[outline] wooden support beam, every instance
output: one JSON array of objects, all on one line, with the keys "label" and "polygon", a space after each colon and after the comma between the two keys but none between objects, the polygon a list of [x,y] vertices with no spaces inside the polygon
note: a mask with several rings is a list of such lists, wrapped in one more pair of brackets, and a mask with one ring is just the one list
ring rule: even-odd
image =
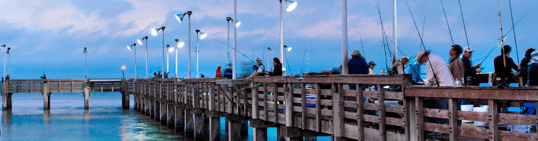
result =
[{"label": "wooden support beam", "polygon": [[490,131],[489,133],[489,137],[490,141],[497,141],[499,140],[498,123],[498,113],[497,111],[498,105],[494,100],[490,99],[489,101],[488,99],[489,110],[489,114],[488,118]]},{"label": "wooden support beam", "polygon": [[316,97],[316,122],[315,122],[317,130],[315,131],[320,132],[322,131],[321,122],[321,106],[322,108],[321,101],[321,90],[320,83],[316,83],[315,85]]},{"label": "wooden support beam", "polygon": [[356,100],[358,104],[357,109],[357,116],[356,114],[358,133],[358,139],[359,141],[363,141],[364,139],[364,134],[363,115],[364,111],[363,104],[363,91],[359,84],[356,84],[356,91],[358,92],[358,96],[357,96]]},{"label": "wooden support beam", "polygon": [[220,117],[209,117],[209,137],[210,135],[209,140],[212,141],[219,141],[220,139]]},{"label": "wooden support beam", "polygon": [[458,127],[457,112],[458,112],[457,108],[458,104],[457,103],[457,99],[452,99],[454,98],[448,100],[449,104],[448,102],[449,106],[449,123],[450,127],[449,136],[450,140],[454,141],[458,140],[459,133],[458,131]]},{"label": "wooden support beam", "polygon": [[[336,137],[344,137],[344,127],[345,129],[344,122],[344,118],[345,114],[344,112],[344,108],[343,84],[332,84],[332,90],[334,94],[332,98],[333,98],[333,135]],[[338,87],[338,92],[334,89],[337,87]]]},{"label": "wooden support beam", "polygon": [[[379,115],[379,132],[380,138],[378,138],[382,141],[386,141],[386,133],[385,128],[386,130],[385,124],[386,126],[385,117],[385,102],[384,104],[385,91],[382,85],[378,85],[378,89],[379,93],[378,97],[379,97],[378,101]],[[361,88],[356,88],[359,89]]]},{"label": "wooden support beam", "polygon": [[415,97],[415,104],[416,112],[415,110],[416,119],[417,129],[416,129],[418,133],[417,132],[417,137],[418,141],[423,141],[425,140],[424,131],[424,120],[423,103],[423,99],[422,99],[419,97]]},{"label": "wooden support beam", "polygon": [[301,116],[303,120],[302,121],[301,126],[302,124],[302,129],[307,129],[307,123],[306,116],[307,112],[306,105],[306,87],[305,83],[301,83],[301,98],[302,110],[302,114]]},{"label": "wooden support beam", "polygon": [[256,141],[267,141],[267,128],[261,127],[253,127],[252,129],[253,135],[253,139],[251,140]]}]

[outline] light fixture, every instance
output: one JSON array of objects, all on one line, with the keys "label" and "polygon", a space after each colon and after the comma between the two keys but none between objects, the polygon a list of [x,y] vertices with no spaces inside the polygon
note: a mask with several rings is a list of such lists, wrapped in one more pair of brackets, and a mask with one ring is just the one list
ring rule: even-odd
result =
[{"label": "light fixture", "polygon": [[[191,27],[190,18],[192,14],[192,11],[188,11],[182,14],[176,14],[175,16],[179,23],[182,23],[183,20],[186,15],[188,15],[188,33],[188,38],[189,36],[188,43],[189,44],[188,51],[188,78],[191,78]],[[176,70],[176,78],[177,76],[177,69]],[[177,59],[177,54],[176,57]],[[175,66],[177,67],[177,65]]]},{"label": "light fixture", "polygon": [[137,39],[138,46],[139,45],[143,45],[143,40],[147,40],[148,38],[148,36],[146,36],[140,39]]},{"label": "light fixture", "polygon": [[241,25],[241,21],[236,21],[236,22],[235,26],[238,27]]},{"label": "light fixture", "polygon": [[273,51],[269,46],[267,49],[269,52],[270,53],[274,52]]},{"label": "light fixture", "polygon": [[289,0],[287,0],[288,4],[286,8],[286,11],[289,12],[293,11],[297,6],[297,2]]},{"label": "light fixture", "polygon": [[186,12],[182,14],[177,14],[175,15],[176,19],[180,22],[178,23],[182,23],[183,20],[186,14],[187,16],[188,12]]},{"label": "light fixture", "polygon": [[122,71],[125,71],[126,70],[126,66],[124,65],[121,67]]},{"label": "light fixture", "polygon": [[158,32],[158,31],[163,30],[164,31],[165,30],[165,26],[160,27],[162,28],[155,28],[151,30],[151,32],[153,36],[157,36]]},{"label": "light fixture", "polygon": [[178,40],[180,39],[175,39],[176,43],[176,47],[180,48],[184,47],[185,43],[186,42],[180,41]]},{"label": "light fixture", "polygon": [[171,45],[167,45],[168,51],[170,53],[174,51],[174,48],[172,47],[169,46]]},{"label": "light fixture", "polygon": [[290,52],[292,49],[292,47],[285,45],[284,44],[284,48],[287,48],[287,52]]}]

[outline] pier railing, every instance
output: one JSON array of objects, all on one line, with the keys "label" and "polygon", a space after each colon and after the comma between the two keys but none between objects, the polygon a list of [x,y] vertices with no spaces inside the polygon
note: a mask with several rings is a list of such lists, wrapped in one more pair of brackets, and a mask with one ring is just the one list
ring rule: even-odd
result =
[{"label": "pier railing", "polygon": [[[415,140],[424,140],[426,133],[436,132],[450,135],[443,139],[456,140],[467,139],[474,140],[478,139],[501,140],[538,140],[536,130],[532,130],[537,124],[538,119],[537,115],[526,115],[518,113],[498,113],[502,103],[509,104],[519,107],[521,103],[538,103],[538,87],[516,87],[501,89],[494,87],[407,87],[404,92],[411,106],[409,110],[414,112],[411,116],[411,125],[417,128],[411,133]],[[481,103],[487,106],[487,112],[474,112],[458,110],[458,101],[463,100],[472,100],[477,106]],[[426,108],[428,104],[439,104],[444,102],[438,100],[444,100],[448,106],[447,110],[436,106]],[[476,124],[457,123],[461,120],[488,122],[484,125]],[[516,128],[526,128],[532,132],[525,133],[521,133],[522,130]],[[520,132],[510,132],[508,128],[515,130],[519,130]],[[503,106],[504,111],[509,106]],[[529,108],[530,111],[535,111],[536,109]],[[444,120],[437,120],[436,119],[444,119]],[[430,100],[433,99],[438,101]],[[429,120],[431,118],[436,118]]]},{"label": "pier railing", "polygon": [[20,79],[16,80],[7,80],[7,93],[31,93],[35,92],[37,93],[42,92],[44,87],[43,86],[45,82],[48,83],[48,91],[51,92],[82,92],[83,86],[85,82],[85,80],[81,79]]}]

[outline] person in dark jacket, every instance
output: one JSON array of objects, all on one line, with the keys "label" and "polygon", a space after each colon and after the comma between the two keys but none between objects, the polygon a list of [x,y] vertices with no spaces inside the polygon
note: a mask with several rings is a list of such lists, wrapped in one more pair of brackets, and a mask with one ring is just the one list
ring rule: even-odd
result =
[{"label": "person in dark jacket", "polygon": [[531,53],[531,58],[532,58],[528,66],[528,71],[526,72],[528,73],[527,80],[528,78],[527,86],[538,86],[538,51],[535,51]]},{"label": "person in dark jacket", "polygon": [[352,60],[351,58],[348,62],[348,74],[368,74],[369,70],[368,69],[369,67],[367,63],[363,57],[361,55],[358,50],[354,50],[351,56],[352,56]]},{"label": "person in dark jacket", "polygon": [[470,57],[471,59],[473,51],[472,48],[469,46],[468,46],[464,48],[464,53],[461,59],[464,65],[464,81],[470,86],[478,86],[479,84],[477,80],[476,74],[480,72],[482,70],[478,68],[480,68],[481,64],[479,63],[474,66],[472,66],[472,63]]},{"label": "person in dark jacket", "polygon": [[520,65],[521,65],[521,75],[523,83],[523,85],[524,87],[527,83],[528,66],[531,60],[532,60],[531,53],[535,51],[535,49],[534,48],[530,48],[526,50],[525,54],[525,58],[523,58]]},{"label": "person in dark jacket", "polygon": [[[508,45],[503,46],[504,50],[501,50],[502,54],[496,57],[495,56],[494,62],[494,66],[496,77],[500,77],[502,80],[506,80],[507,81],[506,85],[507,84],[511,83],[509,79],[506,78],[509,78],[511,76],[512,70],[520,71],[519,70],[517,66],[512,59],[512,58],[509,57],[511,49],[512,48]],[[504,66],[504,61],[506,62],[506,66]],[[503,53],[505,57],[503,60]]]},{"label": "person in dark jacket", "polygon": [[225,71],[224,72],[223,77],[228,79],[232,79],[233,75],[233,71],[232,66],[231,64],[227,64],[227,67]]},{"label": "person in dark jacket", "polygon": [[267,69],[266,72],[267,74],[268,72],[269,76],[282,76],[282,65],[279,59],[275,57],[273,60],[273,66],[274,64],[273,71],[274,72],[269,72]]}]

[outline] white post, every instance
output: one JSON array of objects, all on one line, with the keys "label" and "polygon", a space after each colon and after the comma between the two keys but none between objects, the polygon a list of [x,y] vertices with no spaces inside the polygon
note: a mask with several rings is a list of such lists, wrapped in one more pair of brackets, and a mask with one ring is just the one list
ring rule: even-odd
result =
[{"label": "white post", "polygon": [[87,51],[86,50],[84,51],[85,57],[85,79],[87,80],[88,79],[87,70]]},{"label": "white post", "polygon": [[199,53],[198,49],[199,49],[198,45],[199,39],[199,35],[198,33],[200,32],[197,32],[196,48],[195,50],[196,54],[196,78],[200,78],[199,73]]},{"label": "white post", "polygon": [[347,49],[348,44],[347,37],[348,39],[347,26],[347,0],[342,0],[342,39],[342,69],[341,71],[343,75],[348,74],[348,67],[347,63],[348,59],[347,60],[348,51],[348,47]]},{"label": "white post", "polygon": [[393,14],[392,16],[393,20],[393,61],[396,61],[397,57],[397,0],[393,0],[393,12],[392,10]]},{"label": "white post", "polygon": [[165,53],[165,49],[164,46],[165,48],[164,41],[164,32],[165,34],[164,30],[165,31],[163,27],[162,29],[163,37],[162,44],[163,42],[162,50],[163,48],[163,53],[162,68],[162,78],[164,78],[165,74],[164,76],[165,72],[164,67],[165,63],[164,65],[165,61],[164,63],[165,59],[164,61],[165,57],[164,59],[165,55],[164,57]]},{"label": "white post", "polygon": [[146,40],[146,78],[150,77],[147,75],[149,75],[148,72],[149,71],[148,68],[148,46],[147,37]]},{"label": "white post", "polygon": [[[237,26],[236,28],[235,23],[232,23],[232,25],[234,28],[234,46],[233,51],[234,49],[233,56],[233,66],[232,73],[233,71],[232,78],[232,79],[236,79],[237,78],[236,74],[237,74],[236,68],[237,68],[236,64],[236,60],[237,44]],[[237,0],[234,0],[234,20],[238,21],[237,16]]]},{"label": "white post", "polygon": [[3,64],[4,68],[4,75],[3,76],[5,81],[6,77],[6,60],[7,49],[5,45],[4,47],[4,50],[6,50],[3,54],[4,54],[4,66]]},{"label": "white post", "polygon": [[[176,47],[175,54],[175,78],[178,78],[178,55],[177,52],[178,54],[178,50]],[[176,45],[177,47],[177,42]]]},{"label": "white post", "polygon": [[135,63],[135,80],[137,80],[137,64],[136,51],[136,45],[132,48],[134,48],[134,55],[135,61],[134,59]]},{"label": "white post", "polygon": [[189,42],[188,57],[188,78],[191,78],[191,23],[190,18],[191,14],[188,14],[189,18],[188,16],[188,35],[189,39],[188,44]]},{"label": "white post", "polygon": [[[285,69],[284,61],[285,63],[284,59],[284,57],[283,53],[284,55],[283,39],[283,0],[280,0],[280,59],[282,64],[282,68],[283,66]],[[288,69],[287,67],[286,70],[283,75],[285,76],[287,73]]]},{"label": "white post", "polygon": [[[166,63],[167,69],[166,67],[166,72],[169,72],[169,54],[167,51],[166,56],[167,56],[166,61],[167,65]],[[169,76],[168,75],[168,77],[169,77]]]}]

